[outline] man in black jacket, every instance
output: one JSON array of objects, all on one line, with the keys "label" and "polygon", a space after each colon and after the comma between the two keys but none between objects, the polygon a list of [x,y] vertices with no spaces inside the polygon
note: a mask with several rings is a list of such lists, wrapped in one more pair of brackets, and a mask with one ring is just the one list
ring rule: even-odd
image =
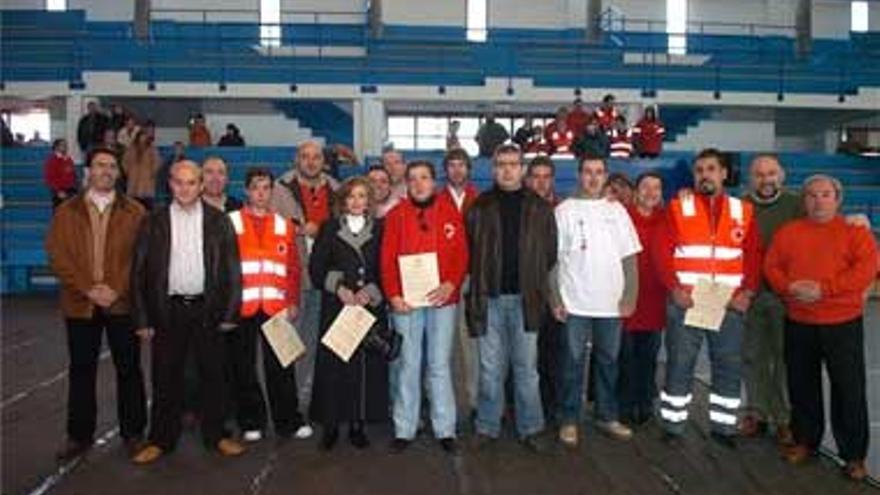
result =
[{"label": "man in black jacket", "polygon": [[240,455],[245,449],[237,442],[223,437],[224,403],[223,332],[235,330],[241,295],[241,275],[236,237],[228,217],[200,200],[202,185],[201,170],[194,162],[184,160],[173,165],[170,173],[173,198],[171,205],[154,212],[144,221],[139,234],[131,275],[132,315],[137,334],[144,339],[152,339],[153,396],[149,442],[131,459],[137,464],[149,464],[174,448],[181,431],[181,411],[183,403],[184,366],[188,348],[192,347],[198,364],[200,380],[202,432],[205,445],[225,456]]},{"label": "man in black jacket", "polygon": [[520,150],[515,145],[502,145],[496,150],[493,160],[495,187],[479,196],[467,213],[467,228],[470,245],[470,293],[466,296],[468,327],[472,336],[479,339],[480,372],[476,429],[481,443],[488,444],[499,436],[504,403],[505,379],[508,368],[512,369],[517,432],[522,443],[532,451],[542,448],[537,436],[544,428],[545,422],[541,404],[537,366],[537,333],[542,324],[549,304],[550,273],[556,264],[557,250],[557,234],[554,213],[550,204],[523,186],[525,171]]}]

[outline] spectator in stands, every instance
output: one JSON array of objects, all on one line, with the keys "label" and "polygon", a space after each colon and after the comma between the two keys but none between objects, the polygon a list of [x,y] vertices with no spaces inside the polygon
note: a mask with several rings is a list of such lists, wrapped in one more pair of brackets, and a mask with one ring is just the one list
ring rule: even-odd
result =
[{"label": "spectator in stands", "polygon": [[568,124],[568,111],[566,107],[560,107],[557,111],[555,120],[548,124],[544,131],[545,140],[549,146],[550,150],[550,154],[571,154],[573,145],[575,141],[575,134]]},{"label": "spectator in stands", "polygon": [[207,147],[211,146],[212,142],[210,131],[207,126],[205,118],[203,114],[199,113],[194,116],[190,125],[189,134],[189,146],[194,147]]},{"label": "spectator in stands", "polygon": [[624,207],[602,196],[608,175],[606,162],[603,158],[585,157],[578,170],[579,191],[556,207],[556,219],[559,230],[559,253],[558,282],[562,302],[553,306],[556,318],[564,322],[562,370],[562,399],[559,438],[564,445],[572,447],[579,443],[579,427],[582,410],[584,370],[587,338],[592,340],[596,364],[594,368],[597,427],[611,437],[622,440],[629,439],[633,432],[619,421],[618,400],[618,360],[621,338],[621,319],[631,316],[636,306],[639,282],[637,255],[642,249],[637,233]]},{"label": "spectator in stands", "polygon": [[373,194],[374,214],[376,218],[384,218],[391,209],[398,204],[401,199],[392,194],[390,176],[387,170],[383,167],[379,165],[374,165],[368,169],[367,177],[370,182]]},{"label": "spectator in stands", "polygon": [[343,144],[338,144],[329,145],[324,147],[325,172],[334,178],[338,180],[339,176],[339,169],[341,165],[352,166],[357,166],[359,163],[358,157],[350,147]]},{"label": "spectator in stands", "polygon": [[866,292],[876,276],[878,256],[876,242],[869,230],[848,224],[839,213],[843,195],[842,186],[838,180],[826,175],[813,175],[803,185],[806,218],[791,221],[776,232],[764,261],[764,275],[775,292],[783,296],[787,311],[784,349],[792,411],[792,429],[796,445],[786,452],[787,461],[797,464],[808,460],[822,442],[825,423],[824,416],[822,366],[824,361],[831,388],[831,424],[840,457],[846,462],[845,474],[852,479],[862,481],[867,475],[865,464],[869,438],[863,324]]},{"label": "spectator in stands", "polygon": [[117,142],[123,149],[128,147],[133,141],[136,135],[140,130],[140,128],[137,124],[136,118],[132,115],[125,116],[125,122],[123,127],[117,130],[117,134],[116,136]]},{"label": "spectator in stands", "polygon": [[226,162],[221,158],[217,156],[212,156],[205,158],[202,164],[202,171],[204,186],[202,198],[205,203],[227,213],[240,209],[244,205],[239,199],[233,196],[227,195],[226,189],[228,184],[228,168]]},{"label": "spectator in stands", "polygon": [[512,139],[513,143],[520,147],[521,150],[527,150],[528,144],[532,140],[534,132],[533,118],[527,117],[524,122],[523,125],[516,130]]},{"label": "spectator in stands", "polygon": [[460,121],[454,120],[450,122],[446,138],[446,150],[448,151],[454,149],[461,148],[460,140],[459,139],[458,134],[460,127]]},{"label": "spectator in stands", "polygon": [[32,147],[44,147],[49,145],[48,141],[42,138],[39,131],[35,130],[31,139],[26,142],[27,146]]},{"label": "spectator in stands", "polygon": [[[559,407],[559,392],[560,381],[558,361],[561,350],[560,343],[560,337],[562,330],[562,324],[555,318],[547,305],[537,337],[538,354],[537,361],[542,406],[544,411],[546,421],[554,428],[558,427],[556,418]],[[531,190],[554,208],[560,203],[561,199],[555,194],[555,165],[549,156],[541,155],[534,158],[529,162],[525,184]]]},{"label": "spectator in stands", "polygon": [[15,146],[18,147],[25,147],[27,144],[25,135],[22,133],[16,133],[15,136]]},{"label": "spectator in stands", "polygon": [[44,177],[45,183],[50,192],[53,206],[53,209],[57,208],[62,202],[76,194],[78,187],[76,172],[73,160],[68,153],[67,143],[65,139],[57,139],[53,141],[52,152],[47,158],[44,164]]},{"label": "spectator in stands", "polygon": [[594,114],[594,119],[602,132],[608,132],[614,127],[618,117],[620,115],[618,110],[615,106],[615,97],[611,94],[606,94],[603,98],[601,106],[597,108]]},{"label": "spectator in stands", "polygon": [[[287,439],[305,424],[299,408],[295,370],[294,366],[283,367],[260,329],[269,318],[287,310],[286,318],[293,322],[299,313],[301,274],[300,259],[295,245],[296,229],[293,223],[273,211],[270,206],[273,184],[272,172],[263,168],[251,168],[246,173],[247,206],[228,214],[237,238],[242,274],[242,299],[239,328],[229,334],[225,344],[229,356],[228,369],[231,379],[238,425],[243,432],[243,440],[252,442],[260,440],[268,422],[265,399],[258,379],[257,364],[257,345],[261,349],[263,372],[271,417],[277,438]],[[203,164],[203,172],[219,166],[220,160],[216,159]]]},{"label": "spectator in stands", "polygon": [[542,154],[549,155],[552,151],[549,144],[544,140],[544,131],[542,126],[534,126],[532,134],[526,145],[525,152],[532,154]]},{"label": "spectator in stands", "polygon": [[126,176],[126,182],[127,194],[140,201],[148,211],[152,209],[156,193],[156,179],[161,163],[158,151],[151,138],[146,132],[141,131],[136,133],[131,146],[126,149],[123,155],[122,166]]},{"label": "spectator in stands", "polygon": [[4,119],[0,119],[0,147],[6,148],[15,146],[15,138],[12,133],[9,127]]},{"label": "spectator in stands", "polygon": [[387,170],[391,180],[391,190],[394,197],[400,199],[405,198],[407,194],[407,186],[405,178],[406,170],[406,163],[401,153],[393,149],[386,149],[382,155],[382,165]]},{"label": "spectator in stands", "polygon": [[579,160],[586,156],[607,157],[609,150],[609,142],[607,134],[600,129],[598,123],[594,120],[587,124],[585,132],[581,137],[574,145],[574,154]]},{"label": "spectator in stands", "polygon": [[583,102],[580,98],[576,98],[573,103],[571,110],[568,112],[567,121],[568,126],[573,132],[575,142],[585,131],[587,125],[592,118],[592,116],[584,109]]},{"label": "spectator in stands", "polygon": [[479,155],[483,157],[493,157],[495,149],[510,138],[507,128],[496,122],[493,114],[486,115],[484,123],[480,126],[475,137],[479,150]]},{"label": "spectator in stands", "polygon": [[656,378],[656,363],[662,337],[661,332],[665,327],[667,294],[650,254],[657,230],[665,220],[665,213],[662,202],[663,183],[662,176],[655,172],[646,172],[637,177],[635,200],[627,209],[644,250],[638,254],[638,295],[634,313],[624,320],[619,361],[619,374],[618,393],[621,419],[627,424],[642,425],[654,416],[654,401],[657,395]]},{"label": "spectator in stands", "polygon": [[[437,200],[435,192],[435,171],[432,163],[425,161],[413,161],[407,167],[408,196],[386,216],[381,249],[380,273],[383,289],[393,311],[394,328],[403,338],[393,396],[394,440],[390,448],[393,453],[403,452],[412,442],[418,429],[424,370],[430,404],[432,429],[443,450],[449,453],[456,453],[456,405],[450,366],[455,326],[455,306],[459,298],[459,290],[466,273],[468,255],[466,235],[461,215],[450,202]],[[416,305],[417,301],[404,299],[399,261],[402,256],[435,253],[440,284],[425,296],[427,305]]]},{"label": "spectator in stands", "polygon": [[149,440],[131,459],[136,464],[149,464],[175,449],[181,430],[185,361],[189,348],[194,351],[199,370],[200,423],[204,446],[224,456],[237,456],[245,451],[241,444],[224,436],[223,425],[225,413],[223,400],[225,396],[224,357],[225,332],[235,331],[239,317],[242,293],[240,261],[235,232],[230,220],[224,213],[205,205],[200,199],[202,184],[200,167],[192,161],[180,161],[171,168],[171,186],[174,197],[172,204],[153,212],[143,224],[138,237],[131,273],[133,327],[139,337],[152,343],[153,390]]},{"label": "spectator in stands", "polygon": [[61,309],[66,322],[69,357],[69,378],[67,424],[67,442],[57,455],[59,461],[66,462],[82,454],[92,446],[98,406],[95,391],[102,337],[105,331],[116,374],[116,400],[120,435],[130,455],[139,446],[147,421],[145,392],[140,362],[140,344],[131,329],[129,283],[130,268],[139,226],[144,216],[144,209],[137,202],[114,190],[119,168],[113,151],[96,147],[88,155],[85,162],[90,170],[86,191],[59,206],[49,228],[46,244],[49,263],[59,280],[61,288]]},{"label": "spectator in stands", "polygon": [[635,192],[635,187],[628,177],[624,173],[611,173],[608,178],[604,193],[606,198],[611,201],[619,201],[624,207],[628,207],[632,205]]},{"label": "spectator in stands", "polygon": [[516,416],[516,429],[520,442],[533,452],[546,449],[537,435],[545,428],[537,366],[537,337],[550,299],[547,290],[550,286],[550,273],[556,264],[557,248],[557,231],[552,207],[544,200],[524,187],[525,170],[520,149],[514,145],[505,145],[498,148],[493,159],[494,187],[477,198],[467,215],[467,230],[471,249],[470,264],[470,290],[466,299],[468,308],[468,326],[471,336],[478,338],[480,370],[479,403],[476,428],[480,443],[491,444],[499,437],[505,402],[505,378],[511,368]]},{"label": "spectator in stands", "polygon": [[175,141],[172,148],[172,152],[164,162],[157,175],[157,196],[164,205],[171,196],[171,192],[169,184],[169,175],[171,167],[174,163],[186,159],[186,150],[183,141]]},{"label": "spectator in stands", "polygon": [[322,288],[321,315],[321,330],[324,335],[346,305],[362,306],[378,319],[362,343],[346,363],[327,347],[321,346],[317,351],[314,388],[310,412],[311,418],[323,425],[321,447],[326,450],[332,449],[338,438],[338,424],[347,421],[349,441],[355,448],[364,449],[370,444],[365,431],[365,423],[387,421],[389,410],[389,390],[388,361],[396,358],[400,348],[400,337],[387,326],[386,302],[380,288],[380,251],[382,232],[381,222],[374,220],[372,213],[373,198],[368,179],[354,176],[343,183],[338,194],[338,216],[324,223],[316,240],[314,254],[310,261],[309,272],[314,286]]},{"label": "spectator in stands", "polygon": [[87,113],[80,119],[77,129],[77,141],[81,151],[85,153],[94,145],[102,142],[106,131],[110,126],[109,120],[100,108],[96,101],[89,101],[87,105]]},{"label": "spectator in stands", "polygon": [[631,157],[633,152],[632,135],[627,125],[625,117],[621,115],[616,120],[614,128],[610,129],[608,133],[609,137],[609,154],[611,158],[627,160]]},{"label": "spectator in stands", "polygon": [[242,147],[246,145],[244,139],[241,135],[239,128],[235,124],[229,123],[226,126],[226,133],[218,140],[217,146],[224,147]]},{"label": "spectator in stands", "polygon": [[645,158],[655,158],[659,156],[662,151],[662,145],[665,134],[665,128],[663,123],[656,117],[656,106],[650,106],[645,109],[643,117],[632,130],[634,143],[640,157]]},{"label": "spectator in stands", "polygon": [[117,103],[112,103],[110,106],[110,113],[109,118],[110,128],[114,129],[118,133],[122,128],[124,126],[128,116],[127,114],[121,105]]},{"label": "spectator in stands", "polygon": [[[273,190],[271,207],[278,213],[297,224],[297,245],[300,256],[301,266],[308,266],[314,241],[323,223],[331,218],[334,192],[338,189],[338,182],[324,172],[324,156],[321,145],[314,141],[307,141],[298,146],[294,169],[287,172],[277,179]],[[301,282],[300,312],[295,324],[307,349],[306,354],[295,363],[298,380],[299,404],[310,404],[316,349],[318,345],[321,288],[313,286],[306,276]],[[313,433],[311,426],[303,424],[294,435],[301,439],[310,437]]]}]

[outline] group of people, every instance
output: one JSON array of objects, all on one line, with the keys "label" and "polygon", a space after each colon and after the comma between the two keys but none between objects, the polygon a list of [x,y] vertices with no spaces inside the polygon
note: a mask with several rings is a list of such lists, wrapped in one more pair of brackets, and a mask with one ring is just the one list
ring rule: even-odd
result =
[{"label": "group of people", "polygon": [[[734,449],[739,435],[755,436],[772,423],[791,462],[802,462],[815,452],[823,435],[821,363],[831,376],[834,434],[852,479],[863,478],[868,436],[862,321],[866,291],[877,275],[877,250],[870,229],[840,217],[842,185],[827,174],[808,178],[799,196],[784,189],[782,164],[772,155],[759,155],[751,165],[752,189],[745,199],[729,196],[722,185],[729,172],[722,153],[708,148],[697,155],[693,164],[694,187],[678,193],[664,208],[661,174],[647,170],[627,192],[627,181],[612,187],[605,157],[588,154],[579,161],[577,190],[565,200],[554,193],[554,163],[544,154],[525,164],[520,147],[500,144],[492,155],[493,186],[480,193],[470,181],[471,159],[461,148],[448,151],[442,162],[447,183],[438,186],[436,165],[423,159],[406,163],[401,153],[389,149],[366,174],[339,183],[324,171],[324,153],[316,142],[299,145],[292,169],[278,178],[262,167],[247,170],[244,205],[225,196],[226,164],[213,157],[200,166],[183,158],[170,167],[171,204],[147,213],[142,205],[113,188],[120,169],[114,152],[96,146],[88,156],[88,187],[57,207],[46,243],[51,263],[59,278],[71,360],[67,442],[60,454],[65,459],[88,450],[95,431],[95,376],[102,333],[106,332],[116,368],[121,435],[135,463],[148,464],[171,452],[180,436],[188,358],[197,369],[198,410],[205,447],[231,457],[245,452],[244,442],[261,440],[272,421],[277,437],[309,438],[314,423],[321,426],[320,448],[333,449],[344,425],[353,446],[368,447],[367,425],[392,418],[392,453],[406,450],[419,432],[422,405],[427,405],[431,431],[444,451],[458,451],[458,410],[471,413],[478,448],[490,448],[499,437],[511,405],[515,434],[525,448],[539,453],[548,447],[548,424],[563,445],[576,448],[582,436],[587,341],[592,341],[591,376],[597,430],[622,441],[656,415],[672,444],[684,433],[693,396],[694,368],[703,340],[708,341],[712,373],[708,408],[713,440]],[[375,316],[375,323],[347,363],[319,342],[344,306],[360,305]],[[307,351],[294,365],[282,367],[260,331],[261,324],[281,313],[297,327]],[[698,303],[694,288],[709,282],[732,290],[720,327],[710,331],[687,324],[686,313]],[[436,260],[438,284],[420,305],[406,298],[401,259],[423,253]],[[149,341],[152,351],[152,400],[149,435],[139,347]],[[667,361],[658,398],[656,360],[664,329]],[[740,420],[742,378],[748,387],[749,412]],[[266,399],[256,373],[258,348],[264,365]],[[216,175],[213,201],[205,196],[210,174]]]},{"label": "group of people", "polygon": [[[487,116],[475,138],[479,146],[480,156],[491,157],[495,149],[509,139],[528,154],[561,155],[573,155],[579,159],[588,156],[595,156],[619,159],[628,159],[633,157],[656,158],[661,154],[666,131],[663,123],[659,120],[656,106],[646,107],[642,118],[633,126],[629,125],[624,114],[615,105],[614,95],[608,94],[603,99],[600,105],[591,111],[585,108],[583,101],[579,98],[570,106],[559,107],[553,120],[544,127],[535,125],[532,118],[527,118],[524,124],[511,135],[505,127],[496,121],[493,116]],[[447,150],[461,146],[457,136],[458,122],[452,121],[447,139]]]}]

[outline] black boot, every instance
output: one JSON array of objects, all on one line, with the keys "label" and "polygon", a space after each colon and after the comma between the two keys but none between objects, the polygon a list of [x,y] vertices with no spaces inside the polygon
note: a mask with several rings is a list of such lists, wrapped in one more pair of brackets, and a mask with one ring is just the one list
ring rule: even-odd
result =
[{"label": "black boot", "polygon": [[339,433],[338,427],[335,423],[331,425],[324,425],[323,429],[322,438],[320,444],[320,448],[323,450],[328,451],[333,449],[338,439]]},{"label": "black boot", "polygon": [[362,421],[355,421],[350,424],[349,431],[349,438],[351,445],[358,449],[363,449],[369,446],[370,444],[368,437],[366,436],[364,424]]}]

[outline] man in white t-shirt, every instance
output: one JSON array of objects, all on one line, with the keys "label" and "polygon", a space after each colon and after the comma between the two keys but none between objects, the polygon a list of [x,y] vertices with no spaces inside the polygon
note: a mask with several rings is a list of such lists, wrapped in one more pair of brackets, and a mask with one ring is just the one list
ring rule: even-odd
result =
[{"label": "man in white t-shirt", "polygon": [[621,339],[621,318],[630,315],[635,308],[638,290],[637,255],[642,249],[635,229],[625,209],[620,203],[603,198],[603,188],[608,176],[606,162],[601,158],[585,157],[579,165],[579,191],[556,208],[555,212],[558,228],[558,283],[562,305],[554,309],[555,316],[565,323],[561,375],[562,389],[559,439],[567,446],[576,446],[578,442],[578,426],[583,406],[584,371],[586,342],[592,333],[593,348],[596,359],[596,415],[598,428],[614,438],[625,440],[632,436],[631,430],[619,422],[616,389],[618,371],[617,360]]}]

